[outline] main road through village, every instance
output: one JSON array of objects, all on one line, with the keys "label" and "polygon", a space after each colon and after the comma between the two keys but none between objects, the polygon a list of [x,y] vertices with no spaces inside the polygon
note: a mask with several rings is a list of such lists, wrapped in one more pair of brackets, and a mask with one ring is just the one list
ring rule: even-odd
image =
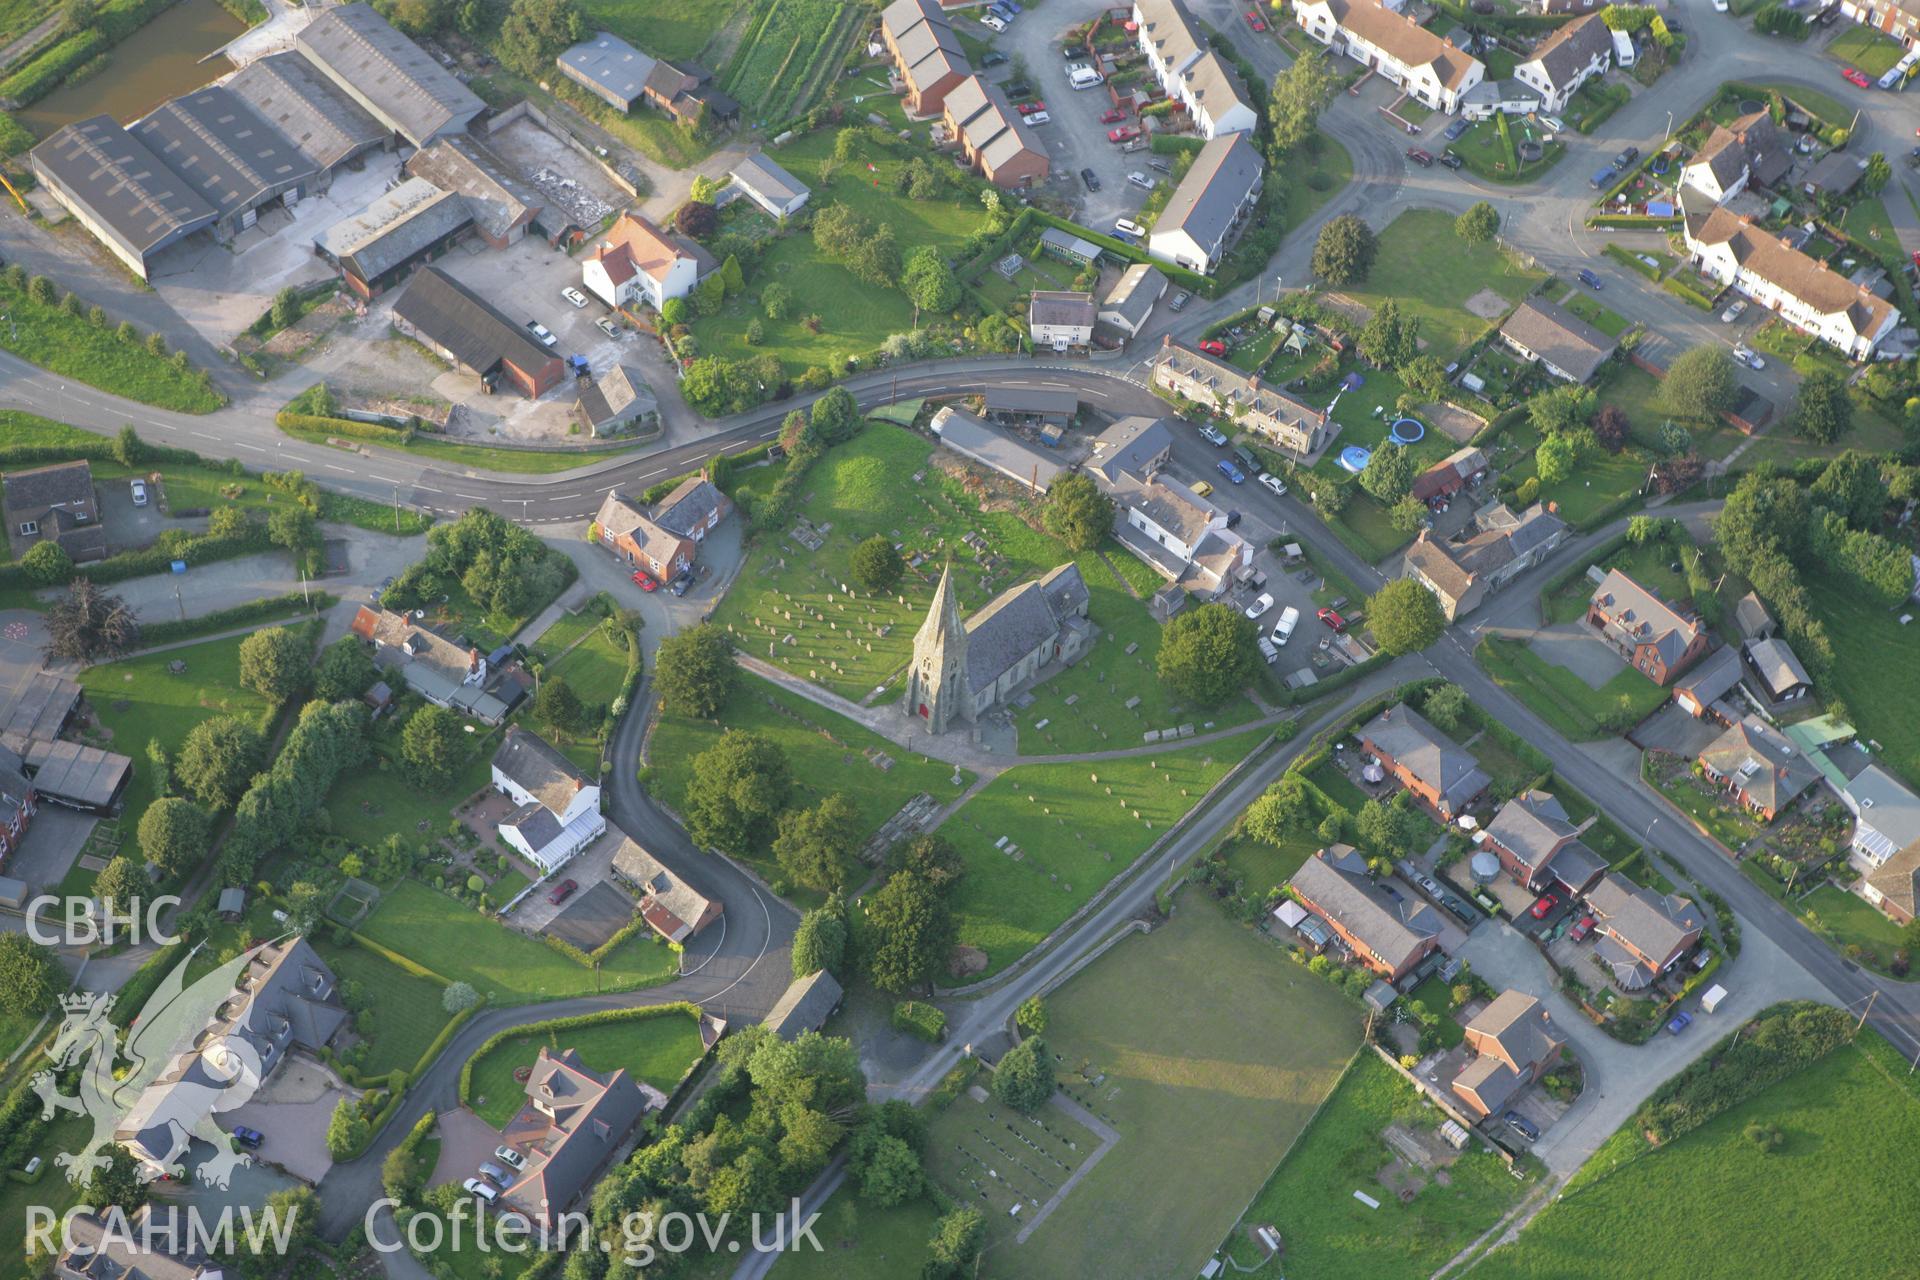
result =
[{"label": "main road through village", "polygon": [[[1542,182],[1520,189],[1497,188],[1439,170],[1410,170],[1401,156],[1408,140],[1361,97],[1342,97],[1322,120],[1354,157],[1354,180],[1286,241],[1264,277],[1175,316],[1163,314],[1126,357],[1091,362],[1013,357],[967,358],[860,373],[844,382],[865,409],[908,398],[967,393],[988,384],[1076,390],[1089,406],[1108,415],[1165,411],[1145,387],[1146,361],[1166,333],[1189,339],[1213,320],[1251,304],[1272,279],[1305,284],[1314,229],[1329,216],[1358,211],[1378,228],[1407,206],[1455,211],[1486,198],[1503,214],[1505,243],[1550,271],[1590,267],[1615,289],[1608,301],[1681,347],[1719,339],[1710,319],[1621,272],[1599,250],[1609,237],[1581,225],[1592,198],[1584,176],[1625,144],[1654,149],[1728,78],[1813,86],[1860,109],[1856,149],[1900,155],[1910,143],[1913,115],[1897,94],[1854,91],[1805,47],[1772,42],[1700,3],[1681,10],[1691,45],[1680,66],[1621,108],[1596,139],[1573,139],[1570,153]],[[259,468],[301,470],[332,489],[452,514],[482,504],[533,527],[586,522],[610,487],[642,487],[776,434],[780,420],[805,397],[715,421],[694,416],[669,388],[662,398],[667,431],[652,449],[609,457],[568,472],[535,476],[423,466],[401,452],[343,450],[287,438],[272,419],[293,388],[244,380],[161,302],[18,216],[0,216],[0,257],[51,275],[85,299],[154,329],[215,372],[231,403],[209,416],[180,415],[117,399],[0,353],[0,403],[110,434],[131,423],[147,438]],[[536,1018],[674,1000],[690,1000],[737,1024],[761,1018],[785,988],[795,912],[734,863],[696,850],[676,822],[654,805],[635,779],[648,699],[641,697],[619,727],[613,748],[612,817],[725,903],[725,927],[684,956],[682,975],[653,990],[483,1011],[463,1028],[364,1157],[337,1165],[321,1186],[328,1235],[344,1234],[379,1194],[381,1159],[425,1111],[456,1107],[459,1067],[488,1035]],[[1470,655],[1477,624],[1455,624],[1426,654],[1404,657],[1361,682],[1336,706],[1310,712],[1309,731],[1335,722],[1346,709],[1400,680],[1441,674],[1547,755],[1558,774],[1732,905],[1745,930],[1760,932],[1825,986],[1835,1003],[1860,1012],[1908,1056],[1920,1055],[1920,988],[1866,974],[1822,943],[1644,785],[1567,742],[1482,672]],[[1004,1027],[1020,1000],[1054,980],[1116,929],[1148,908],[1165,871],[1217,836],[1309,740],[1303,731],[1184,823],[1154,867],[1109,889],[1101,904],[1065,936],[1013,968],[983,994],[954,1006],[950,1040],[884,1086],[889,1096],[918,1097],[955,1064],[963,1047]],[[1249,486],[1245,498],[1274,523],[1286,521],[1365,591],[1383,581],[1300,504]],[[1263,76],[1285,66],[1286,54],[1269,39],[1248,44],[1234,4],[1203,0],[1195,6],[1221,30],[1233,30]],[[1571,543],[1500,597],[1503,611],[1607,535],[1604,529]],[[1901,190],[1884,201],[1905,250],[1920,250],[1920,220]],[[1196,472],[1212,465],[1204,444],[1183,436],[1178,449]],[[837,1170],[817,1183],[805,1200],[814,1207],[838,1184]],[[738,1275],[762,1275],[772,1258],[745,1259]]]}]

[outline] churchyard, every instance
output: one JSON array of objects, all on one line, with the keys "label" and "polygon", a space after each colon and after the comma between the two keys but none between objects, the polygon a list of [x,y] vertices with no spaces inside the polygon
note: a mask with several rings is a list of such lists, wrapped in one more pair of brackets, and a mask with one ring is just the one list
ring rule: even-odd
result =
[{"label": "churchyard", "polygon": [[[1206,713],[1182,707],[1153,674],[1160,630],[1143,599],[1155,586],[1116,545],[1078,555],[1025,521],[1009,500],[994,498],[958,478],[956,456],[901,428],[871,421],[856,439],[828,451],[810,473],[801,515],[783,537],[763,539],[753,547],[736,583],[713,613],[744,651],[852,700],[869,704],[894,696],[944,566],[951,563],[963,615],[970,615],[1000,593],[1069,561],[1076,562],[1092,596],[1088,614],[1101,633],[1090,655],[1033,690],[1031,705],[1015,708],[1022,754],[1060,754],[1138,746],[1147,732],[1209,721],[1222,728],[1246,722],[1259,708],[1242,698]],[[865,593],[853,583],[849,560],[856,545],[877,533],[899,544],[909,566],[901,585],[890,596]]]},{"label": "churchyard", "polygon": [[[715,721],[662,714],[650,732],[643,784],[670,806],[680,809],[690,786],[693,759],[715,742],[727,728],[762,734],[780,748],[791,765],[796,784],[793,807],[811,807],[830,794],[844,794],[860,813],[861,839],[869,839],[912,798],[923,793],[939,806],[955,801],[975,779],[971,772],[909,752],[850,721],[762,678],[743,672],[738,689]],[[760,875],[774,880],[782,875],[769,853],[761,851],[742,856]],[[811,907],[820,895],[789,885],[793,899]]]},{"label": "churchyard", "polygon": [[989,975],[1024,955],[1129,866],[1268,737],[1258,730],[1155,754],[1072,763],[1023,765],[1001,774],[938,829],[963,855],[967,869],[953,900],[961,944],[984,951]]}]

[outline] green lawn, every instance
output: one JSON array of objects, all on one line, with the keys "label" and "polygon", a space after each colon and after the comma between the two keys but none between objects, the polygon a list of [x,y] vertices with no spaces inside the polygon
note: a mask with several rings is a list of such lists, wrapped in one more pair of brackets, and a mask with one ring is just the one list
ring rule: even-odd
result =
[{"label": "green lawn", "polygon": [[1302,153],[1288,155],[1288,180],[1281,185],[1280,198],[1284,225],[1289,229],[1299,226],[1352,180],[1352,158],[1341,143],[1325,132],[1316,132]]},{"label": "green lawn", "polygon": [[143,403],[189,413],[209,413],[226,402],[200,369],[176,367],[168,357],[152,354],[146,347],[144,333],[137,342],[121,342],[113,327],[95,327],[87,318],[71,316],[60,305],[37,303],[24,288],[15,288],[0,278],[0,304],[10,323],[0,328],[0,346],[60,376]]},{"label": "green lawn", "polygon": [[[979,1174],[954,1148],[993,1155],[973,1129],[984,1109],[964,1097],[935,1121],[928,1163],[948,1193],[987,1209],[991,1274],[1014,1277],[1194,1275],[1295,1135],[1305,1127],[1360,1042],[1361,1011],[1332,987],[1287,961],[1259,936],[1231,922],[1196,892],[1187,893],[1172,918],[1143,938],[1130,938],[1047,998],[1050,1022],[1046,1035],[1065,1093],[1121,1134],[1119,1139],[1023,1244],[1011,1238],[1037,1208],[1031,1204],[1014,1220],[1004,1210],[1004,1185],[985,1204],[964,1179]],[[1087,1156],[1084,1132],[1056,1106],[1038,1118],[1051,1133],[1080,1133],[1081,1148],[1066,1155],[1069,1163]],[[1029,1181],[1010,1167],[1004,1173],[1015,1185]],[[1062,1179],[1064,1170],[1048,1167],[1051,1180]]]},{"label": "green lawn", "polygon": [[[1522,164],[1518,174],[1508,169],[1494,120],[1474,123],[1451,147],[1463,160],[1468,171],[1487,180],[1508,184],[1516,184],[1532,181],[1554,165],[1565,152],[1564,144],[1557,142],[1545,145],[1541,160]],[[1514,146],[1525,140],[1543,138],[1545,130],[1516,119],[1509,127]]]},{"label": "green lawn", "polygon": [[[1369,1051],[1360,1054],[1323,1108],[1252,1203],[1227,1242],[1228,1253],[1243,1267],[1252,1267],[1263,1255],[1247,1233],[1254,1226],[1272,1224],[1286,1241],[1285,1274],[1292,1280],[1344,1280],[1361,1275],[1371,1280],[1423,1280],[1484,1231],[1526,1192],[1527,1181],[1513,1179],[1504,1163],[1475,1144],[1448,1167],[1448,1183],[1428,1182],[1410,1202],[1402,1202],[1376,1179],[1393,1157],[1380,1135],[1394,1121],[1430,1131],[1443,1117],[1413,1089]],[[1381,1203],[1371,1209],[1353,1197],[1363,1190]]]},{"label": "green lawn", "polygon": [[1617,337],[1629,327],[1626,319],[1583,293],[1577,293],[1564,303],[1566,309],[1585,320],[1607,336]]},{"label": "green lawn", "polygon": [[[953,901],[962,943],[985,949],[992,974],[1026,953],[1140,855],[1267,735],[1257,731],[1151,756],[1124,757],[1094,763],[1020,766],[1003,773],[938,829],[964,856],[968,870]],[[1018,858],[995,846],[1001,839],[1018,847]]]},{"label": "green lawn", "polygon": [[[1661,448],[1660,432],[1670,417],[1655,404],[1660,382],[1654,376],[1625,361],[1618,361],[1609,366],[1597,388],[1600,404],[1617,406],[1628,417],[1632,441],[1645,448]],[[1695,449],[1708,459],[1722,458],[1747,437],[1735,429],[1717,421],[1712,423],[1682,422],[1693,433]]]},{"label": "green lawn", "polygon": [[823,1247],[818,1252],[808,1246],[782,1256],[771,1273],[779,1280],[891,1280],[918,1275],[928,1256],[927,1247],[941,1212],[924,1196],[900,1205],[881,1209],[857,1196],[853,1181],[848,1181],[826,1201],[814,1232]]},{"label": "green lawn", "polygon": [[358,929],[367,938],[451,981],[466,981],[496,1004],[518,1004],[647,987],[672,977],[677,968],[677,955],[647,935],[637,935],[617,947],[596,972],[418,881],[405,880],[384,893],[377,907]]},{"label": "green lawn", "polygon": [[561,1030],[530,1031],[504,1040],[472,1061],[472,1106],[481,1119],[494,1128],[504,1128],[526,1101],[522,1086],[514,1078],[515,1070],[532,1065],[542,1044],[553,1051],[577,1050],[588,1068],[604,1074],[622,1068],[635,1078],[669,1094],[702,1053],[700,1029],[694,1019],[675,1013]]},{"label": "green lawn", "polygon": [[580,644],[548,665],[543,678],[563,677],[579,698],[585,710],[583,723],[591,727],[588,732],[574,734],[560,747],[569,758],[591,776],[598,775],[601,761],[600,748],[594,740],[595,734],[613,700],[620,694],[626,682],[627,652],[596,625]]},{"label": "green lawn", "polygon": [[1898,620],[1903,610],[1887,612],[1864,601],[1838,578],[1807,575],[1805,582],[1815,614],[1822,620],[1835,649],[1832,693],[1843,701],[1862,739],[1880,743],[1880,760],[1905,778],[1909,785],[1920,787],[1920,663],[1888,660],[1890,655],[1912,652],[1915,641],[1911,626],[1903,627]]},{"label": "green lawn", "polygon": [[1269,890],[1285,883],[1321,844],[1312,834],[1290,835],[1278,846],[1242,833],[1238,833],[1225,840],[1217,851],[1233,876],[1245,882],[1244,889],[1249,896],[1262,897]]},{"label": "green lawn", "polygon": [[[43,1160],[37,1179],[31,1183],[0,1178],[0,1258],[24,1263],[29,1214],[46,1211],[56,1222],[71,1208],[82,1201],[82,1187],[67,1180],[64,1169],[54,1165],[54,1157],[61,1153],[79,1153],[91,1138],[94,1124],[88,1117],[57,1113],[57,1117],[46,1129],[37,1149]],[[29,1274],[24,1265],[21,1274]]]},{"label": "green lawn", "polygon": [[[146,754],[149,741],[158,741],[172,758],[193,726],[220,715],[233,715],[267,731],[275,709],[265,698],[240,684],[238,652],[242,637],[211,641],[87,668],[77,677],[104,733],[94,744],[130,756],[135,761],[119,821],[126,836],[121,851],[137,857],[137,843],[131,838],[142,814],[156,797]],[[176,661],[186,664],[183,674],[173,675],[168,666]]]},{"label": "green lawn", "polygon": [[1453,1016],[1450,1008],[1451,998],[1449,986],[1436,975],[1424,980],[1408,993],[1408,999],[1431,1012],[1439,1019],[1438,1034],[1443,1047],[1450,1048],[1464,1041],[1464,1029]]},{"label": "green lawn", "polygon": [[446,788],[427,791],[409,780],[399,762],[399,732],[405,720],[382,719],[374,740],[375,756],[366,764],[339,777],[328,795],[327,809],[334,832],[358,844],[371,846],[396,831],[414,838],[445,833],[454,806],[489,784],[491,755],[498,745],[497,734],[479,721],[462,721],[472,727],[466,761]]},{"label": "green lawn", "polygon": [[1337,767],[1330,757],[1313,768],[1305,776],[1331,799],[1352,813],[1356,813],[1369,797]]},{"label": "green lawn", "polygon": [[1726,848],[1737,851],[1758,833],[1759,827],[1753,818],[1724,798],[1724,793],[1707,794],[1707,781],[1690,775],[1674,777],[1664,783],[1656,777],[1649,753],[1643,753],[1642,775],[1673,804]]},{"label": "green lawn", "polygon": [[[740,359],[768,353],[780,359],[788,374],[797,375],[814,365],[843,369],[837,362],[847,356],[867,356],[891,334],[907,332],[914,324],[914,307],[902,291],[862,283],[846,267],[822,258],[808,232],[793,227],[764,245],[751,261],[745,261],[746,293],[730,298],[718,313],[700,318],[692,327],[702,354]],[[776,149],[769,155],[811,188],[813,209],[839,202],[894,230],[903,256],[924,244],[953,255],[982,220],[983,210],[969,188],[964,195],[915,201],[897,192],[894,180],[909,158],[876,149],[870,157],[841,165],[830,183],[820,181],[820,164],[833,155],[834,130],[824,129]],[[792,314],[779,321],[766,320],[758,302],[761,291],[772,281],[785,284],[793,298]],[[744,329],[754,316],[761,318],[765,336],[758,346],[747,344]],[[817,334],[806,326],[808,316],[818,316],[821,328]]]},{"label": "green lawn", "polygon": [[1359,489],[1356,483],[1352,488],[1348,502],[1330,526],[1341,540],[1370,563],[1378,563],[1411,541],[1412,535],[1402,531],[1393,524],[1389,511],[1369,494]]},{"label": "green lawn", "polygon": [[[1593,1174],[1544,1210],[1513,1243],[1489,1255],[1471,1273],[1485,1280],[1536,1280],[1591,1274],[1596,1242],[1603,1241],[1611,1270],[1641,1280],[1725,1280],[1756,1275],[1756,1246],[1765,1252],[1758,1270],[1769,1275],[1860,1277],[1911,1274],[1911,1238],[1905,1227],[1920,1214],[1920,1183],[1887,1172],[1909,1167],[1920,1136],[1920,1101],[1901,1055],[1874,1032],[1660,1148],[1649,1150],[1638,1136],[1623,1130],[1602,1148],[1602,1158],[1616,1152],[1628,1162]],[[1779,1129],[1785,1141],[1767,1153],[1743,1134],[1750,1123]]]},{"label": "green lawn", "polygon": [[1867,26],[1848,23],[1827,45],[1825,51],[1830,58],[1855,67],[1875,81],[1894,67],[1906,52],[1900,42]]},{"label": "green lawn", "polygon": [[[913,796],[923,791],[944,804],[957,798],[973,780],[973,774],[961,770],[961,784],[953,784],[954,767],[904,750],[857,724],[758,677],[744,674],[739,689],[715,722],[662,715],[650,737],[648,787],[673,807],[683,806],[690,782],[692,759],[718,739],[724,727],[765,734],[783,750],[797,782],[793,805],[806,808],[835,792],[846,794],[859,811],[862,837],[869,837]],[[746,859],[767,877],[780,876],[769,851],[758,851]],[[894,763],[884,771],[871,761],[871,753],[885,753]]]},{"label": "green lawn", "polygon": [[1776,90],[1793,102],[1822,119],[1826,124],[1844,127],[1855,116],[1855,108],[1822,91],[1799,85],[1761,83],[1758,88]]},{"label": "green lawn", "polygon": [[[1578,528],[1590,528],[1619,516],[1622,505],[1636,496],[1644,485],[1654,458],[1640,448],[1631,444],[1615,454],[1599,451],[1582,460],[1567,479],[1541,490],[1540,499],[1556,505],[1559,516]],[[1518,446],[1530,449],[1538,444],[1539,434],[1529,422],[1510,429],[1509,438]],[[1508,469],[1506,474],[1521,483],[1537,474],[1532,452]]]},{"label": "green lawn", "polygon": [[368,1043],[368,1051],[358,1065],[364,1077],[383,1075],[395,1070],[411,1071],[450,1018],[442,1004],[443,988],[437,983],[408,972],[369,949],[351,944],[337,945],[325,939],[324,931],[314,939],[319,952],[341,981],[357,983],[370,1005],[356,1015],[355,1032]]},{"label": "green lawn", "polygon": [[1591,687],[1576,674],[1539,656],[1528,645],[1496,636],[1487,638],[1476,649],[1476,657],[1498,684],[1512,692],[1565,736],[1578,741],[1611,737],[1600,721],[1620,707],[1623,697],[1631,705],[1636,723],[1666,700],[1669,691],[1627,666],[1597,690]]},{"label": "green lawn", "polygon": [[1905,946],[1901,927],[1857,895],[1827,883],[1792,905],[1796,911],[1809,921],[1810,927],[1841,949],[1857,945],[1865,953],[1858,958],[1878,971],[1888,972],[1893,953]]},{"label": "green lawn", "polygon": [[[1683,572],[1676,572],[1670,567],[1680,557],[1666,540],[1637,545],[1623,545],[1598,563],[1603,570],[1617,569],[1670,603],[1683,606],[1691,600],[1691,590]],[[1561,623],[1584,617],[1594,588],[1585,575],[1576,575],[1543,601],[1543,613],[1549,623]]]}]

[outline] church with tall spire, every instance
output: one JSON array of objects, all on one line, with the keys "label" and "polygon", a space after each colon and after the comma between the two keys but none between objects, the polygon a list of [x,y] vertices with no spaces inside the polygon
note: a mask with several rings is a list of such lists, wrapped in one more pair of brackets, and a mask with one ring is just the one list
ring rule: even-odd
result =
[{"label": "church with tall spire", "polygon": [[944,569],[926,618],[916,634],[902,706],[908,715],[924,723],[929,733],[942,734],[959,723],[971,724],[1029,684],[1057,668],[1077,662],[1092,641],[1092,626],[1088,619],[1089,592],[1076,564],[1069,563],[1002,593],[970,619],[962,619],[950,564]]}]

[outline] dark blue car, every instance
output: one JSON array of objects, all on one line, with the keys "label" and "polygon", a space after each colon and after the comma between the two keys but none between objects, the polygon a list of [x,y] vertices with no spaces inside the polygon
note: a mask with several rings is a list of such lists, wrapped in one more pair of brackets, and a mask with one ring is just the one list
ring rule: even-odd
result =
[{"label": "dark blue car", "polygon": [[1231,460],[1222,459],[1217,464],[1217,469],[1235,485],[1244,483],[1245,475]]},{"label": "dark blue car", "polygon": [[231,1136],[236,1142],[249,1149],[256,1149],[261,1146],[264,1140],[264,1135],[257,1130],[244,1126],[236,1126],[231,1132]]}]

